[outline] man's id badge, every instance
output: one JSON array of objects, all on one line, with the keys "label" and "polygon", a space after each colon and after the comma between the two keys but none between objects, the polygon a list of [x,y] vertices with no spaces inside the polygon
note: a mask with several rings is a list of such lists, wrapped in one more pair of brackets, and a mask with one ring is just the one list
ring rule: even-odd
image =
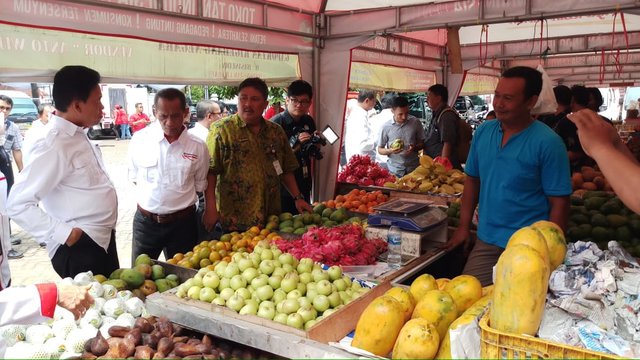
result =
[{"label": "man's id badge", "polygon": [[273,165],[277,175],[279,176],[279,175],[283,174],[283,171],[281,166],[278,160],[274,160],[273,163]]}]

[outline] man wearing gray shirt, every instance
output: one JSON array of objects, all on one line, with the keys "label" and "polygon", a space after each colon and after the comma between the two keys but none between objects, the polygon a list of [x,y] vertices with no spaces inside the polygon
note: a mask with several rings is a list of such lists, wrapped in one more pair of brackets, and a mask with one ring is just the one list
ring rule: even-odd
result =
[{"label": "man wearing gray shirt", "polygon": [[402,96],[398,96],[393,99],[392,108],[393,118],[384,125],[382,129],[379,137],[377,150],[379,154],[388,156],[387,164],[389,171],[393,173],[396,177],[401,177],[413,171],[419,164],[418,152],[423,148],[425,139],[424,131],[419,120],[409,116],[409,107],[408,100]]}]

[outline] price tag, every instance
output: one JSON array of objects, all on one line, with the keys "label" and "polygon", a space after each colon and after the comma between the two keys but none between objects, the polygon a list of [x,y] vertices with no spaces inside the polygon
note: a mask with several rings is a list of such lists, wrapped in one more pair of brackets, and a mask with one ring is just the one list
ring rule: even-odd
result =
[{"label": "price tag", "polygon": [[283,174],[283,171],[280,164],[278,160],[274,160],[273,163],[273,165],[277,175],[279,176],[279,175]]}]

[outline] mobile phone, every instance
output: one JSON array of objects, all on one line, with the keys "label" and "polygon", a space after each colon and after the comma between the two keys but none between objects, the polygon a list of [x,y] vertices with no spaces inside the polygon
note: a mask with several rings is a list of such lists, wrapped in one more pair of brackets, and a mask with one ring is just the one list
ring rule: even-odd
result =
[{"label": "mobile phone", "polygon": [[330,144],[334,144],[339,138],[339,136],[335,133],[331,127],[328,124],[322,132],[323,135]]}]

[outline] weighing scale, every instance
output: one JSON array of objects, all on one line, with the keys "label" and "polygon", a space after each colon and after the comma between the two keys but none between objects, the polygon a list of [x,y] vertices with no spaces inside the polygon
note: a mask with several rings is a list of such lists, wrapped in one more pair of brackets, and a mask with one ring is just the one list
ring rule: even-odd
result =
[{"label": "weighing scale", "polygon": [[422,232],[440,224],[448,219],[446,213],[436,207],[430,205],[429,203],[415,202],[402,199],[394,199],[373,208],[377,213],[368,215],[368,224],[372,226],[397,226],[402,230],[418,232]]}]

